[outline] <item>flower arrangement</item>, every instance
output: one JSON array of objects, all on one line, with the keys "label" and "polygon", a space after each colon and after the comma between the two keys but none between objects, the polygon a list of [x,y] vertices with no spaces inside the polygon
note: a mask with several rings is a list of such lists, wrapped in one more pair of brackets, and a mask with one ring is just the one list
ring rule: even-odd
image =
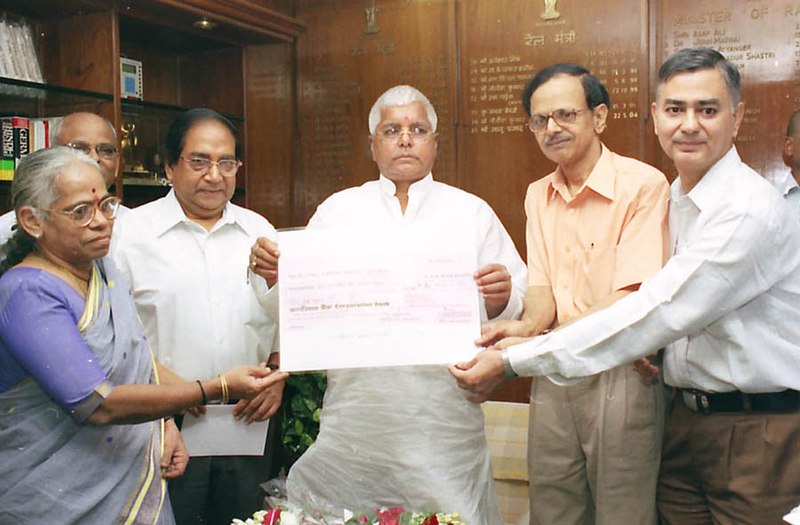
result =
[{"label": "flower arrangement", "polygon": [[296,511],[278,508],[256,512],[253,517],[245,520],[234,519],[230,525],[342,525],[346,524],[355,525],[465,525],[458,514],[410,512],[400,507],[382,508],[371,514],[355,514],[346,512],[344,517],[335,518],[323,517]]}]

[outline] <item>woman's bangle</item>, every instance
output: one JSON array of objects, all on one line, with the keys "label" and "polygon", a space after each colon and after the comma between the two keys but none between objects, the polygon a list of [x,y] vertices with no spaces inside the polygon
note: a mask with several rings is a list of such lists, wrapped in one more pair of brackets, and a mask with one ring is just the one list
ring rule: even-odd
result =
[{"label": "woman's bangle", "polygon": [[226,405],[229,401],[229,395],[228,386],[224,374],[220,374],[219,377],[221,385],[222,394],[221,403]]},{"label": "woman's bangle", "polygon": [[207,405],[208,400],[205,392],[201,382],[200,380],[195,380],[198,385],[200,389],[201,395],[201,404],[203,405]]}]

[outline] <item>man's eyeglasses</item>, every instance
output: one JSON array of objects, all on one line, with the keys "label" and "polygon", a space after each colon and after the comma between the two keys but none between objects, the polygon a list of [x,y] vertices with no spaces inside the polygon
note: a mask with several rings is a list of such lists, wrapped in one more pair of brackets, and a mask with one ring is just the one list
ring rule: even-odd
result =
[{"label": "man's eyeglasses", "polygon": [[589,108],[579,109],[571,109],[558,109],[553,111],[548,114],[535,114],[530,117],[528,121],[528,127],[532,132],[537,133],[544,131],[547,127],[551,117],[559,126],[571,125],[576,121],[578,114],[590,110]]},{"label": "man's eyeglasses", "polygon": [[81,151],[90,156],[93,148],[98,157],[105,160],[114,160],[118,153],[118,151],[115,145],[107,143],[103,143],[92,146],[88,143],[84,142],[71,142],[64,145],[76,150]]},{"label": "man's eyeglasses", "polygon": [[219,174],[225,177],[231,177],[235,176],[238,170],[242,165],[241,161],[237,159],[222,159],[217,161],[213,161],[208,158],[202,157],[188,157],[180,156],[188,165],[195,172],[203,175],[209,172],[212,165],[217,167]]},{"label": "man's eyeglasses", "polygon": [[121,204],[120,199],[113,195],[109,195],[96,204],[92,203],[81,203],[70,209],[64,210],[56,210],[68,216],[78,227],[84,227],[90,224],[94,218],[98,210],[107,220],[114,220]]},{"label": "man's eyeglasses", "polygon": [[399,126],[388,126],[376,131],[376,136],[386,142],[393,142],[398,140],[402,135],[407,134],[414,142],[427,143],[435,133],[426,126],[419,124],[414,124],[407,128],[403,128]]}]

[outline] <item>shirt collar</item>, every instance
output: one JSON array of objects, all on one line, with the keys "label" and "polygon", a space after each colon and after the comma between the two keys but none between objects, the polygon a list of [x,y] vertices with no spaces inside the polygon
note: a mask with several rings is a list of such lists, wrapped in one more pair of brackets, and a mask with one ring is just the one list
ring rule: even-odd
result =
[{"label": "shirt collar", "polygon": [[[579,193],[583,192],[586,187],[607,199],[613,201],[614,199],[614,193],[615,183],[611,152],[601,143],[601,154]],[[570,195],[566,180],[559,165],[556,170],[549,186],[549,197],[552,198],[557,192],[567,202],[571,201],[574,197]]]},{"label": "shirt collar", "polygon": [[687,196],[701,212],[719,202],[719,196],[727,191],[726,186],[730,183],[729,178],[739,172],[738,168],[742,163],[735,146],[732,146],[726,154],[710,168],[707,172],[687,194],[680,181],[680,177],[676,178],[672,185],[671,192],[673,199],[677,200]]},{"label": "shirt collar", "polygon": [[[176,226],[183,223],[188,224],[197,225],[187,217],[176,197],[174,189],[171,189],[169,193],[160,201],[160,210],[155,214],[154,223],[157,237],[162,235]],[[232,224],[237,225],[245,231],[248,235],[255,236],[255,232],[249,230],[246,221],[242,220],[241,211],[229,202],[223,210],[222,216],[212,229],[212,232],[222,227],[227,224]]]},{"label": "shirt collar", "polygon": [[[424,194],[430,191],[433,186],[433,182],[432,173],[429,173],[427,176],[411,184],[409,188],[409,195],[416,194]],[[379,179],[379,184],[381,192],[392,197],[396,194],[396,184],[381,173]]]}]

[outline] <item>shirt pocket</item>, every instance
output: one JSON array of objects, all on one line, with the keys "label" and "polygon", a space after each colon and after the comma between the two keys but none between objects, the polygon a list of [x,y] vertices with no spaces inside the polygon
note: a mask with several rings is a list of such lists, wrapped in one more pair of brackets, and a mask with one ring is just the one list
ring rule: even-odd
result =
[{"label": "shirt pocket", "polygon": [[615,269],[615,248],[602,248],[590,242],[585,245],[582,260],[577,269],[575,293],[575,302],[581,309],[590,307],[604,299],[612,292],[611,288]]}]

